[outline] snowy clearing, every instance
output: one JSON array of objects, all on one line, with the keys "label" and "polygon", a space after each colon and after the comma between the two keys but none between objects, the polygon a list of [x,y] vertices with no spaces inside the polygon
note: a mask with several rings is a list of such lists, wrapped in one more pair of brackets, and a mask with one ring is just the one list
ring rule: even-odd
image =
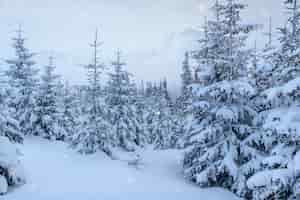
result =
[{"label": "snowy clearing", "polygon": [[25,139],[25,145],[21,147],[24,154],[22,159],[27,175],[27,184],[13,191],[9,192],[6,196],[0,197],[0,199],[11,200],[66,200],[70,199],[75,200],[99,200],[140,199],[138,200],[149,199],[182,199],[189,200],[198,199],[213,200],[238,199],[229,192],[217,188],[207,189],[202,189],[187,182],[181,175],[180,152],[176,150],[155,152],[152,150],[143,150],[141,153],[143,160],[142,168],[138,170],[122,161],[111,160],[102,154],[97,154],[89,156],[83,156],[67,148],[66,144],[58,142],[52,142],[36,138]]}]

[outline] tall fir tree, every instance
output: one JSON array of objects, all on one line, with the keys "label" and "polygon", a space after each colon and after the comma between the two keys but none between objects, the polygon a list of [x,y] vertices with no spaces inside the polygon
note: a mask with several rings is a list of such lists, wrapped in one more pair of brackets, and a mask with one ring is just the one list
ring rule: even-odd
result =
[{"label": "tall fir tree", "polygon": [[139,126],[137,116],[133,106],[132,101],[134,90],[134,86],[130,79],[131,74],[130,74],[123,68],[126,64],[121,61],[121,54],[118,50],[116,60],[112,62],[113,70],[109,75],[109,79],[107,89],[107,96],[106,101],[109,107],[109,115],[110,123],[113,124],[114,137],[115,145],[122,148],[127,151],[134,151],[137,146],[141,146],[143,140],[140,138],[141,134],[141,127]]},{"label": "tall fir tree", "polygon": [[9,106],[12,110],[13,116],[19,123],[20,129],[23,134],[33,134],[33,122],[36,117],[35,113],[36,101],[36,90],[38,83],[37,74],[38,70],[34,68],[35,62],[32,60],[35,54],[30,52],[25,46],[25,39],[22,34],[24,33],[20,27],[17,32],[17,36],[13,38],[13,47],[15,51],[15,58],[7,60],[5,62],[9,65],[9,69],[5,72],[8,77],[9,93],[10,100],[9,101]]},{"label": "tall fir tree", "polygon": [[67,81],[63,86],[62,91],[59,96],[59,104],[61,124],[63,127],[66,133],[66,140],[69,141],[71,140],[73,135],[75,134],[74,131],[74,127],[78,127],[78,122],[77,117],[81,114],[80,109],[81,106],[79,100],[78,96],[76,96],[75,88],[72,85],[71,87]]},{"label": "tall fir tree", "polygon": [[181,91],[180,95],[176,100],[175,106],[176,106],[177,113],[183,117],[185,113],[181,111],[185,111],[192,97],[192,92],[191,94],[190,86],[193,82],[194,81],[190,64],[190,57],[188,51],[187,53],[186,51],[184,60],[182,64],[181,84]]},{"label": "tall fir tree", "polygon": [[170,96],[169,95],[166,78],[160,83],[159,87],[154,87],[154,91],[150,100],[150,104],[151,104],[150,108],[153,112],[150,127],[152,128],[150,136],[151,142],[156,149],[164,149],[171,148],[172,139],[174,139],[175,120],[175,114]]},{"label": "tall fir tree", "polygon": [[181,94],[183,94],[188,90],[188,86],[193,82],[192,72],[190,64],[190,59],[189,54],[187,51],[185,54],[185,58],[182,65],[182,72],[181,77],[182,83],[181,90]]},{"label": "tall fir tree", "polygon": [[281,85],[294,78],[299,76],[300,72],[299,57],[300,40],[299,36],[300,32],[300,6],[298,0],[290,0],[288,1],[284,1],[288,15],[287,22],[284,27],[280,28],[280,36],[279,40],[280,42],[280,46],[279,50],[276,54],[276,68],[273,73],[274,73],[275,78],[277,85]]},{"label": "tall fir tree", "polygon": [[222,3],[217,1],[214,7],[216,13],[216,19],[207,23],[207,32],[205,40],[206,45],[204,49],[205,56],[201,56],[203,49],[198,53],[201,63],[207,64],[206,68],[212,68],[206,76],[209,84],[194,86],[193,90],[197,97],[192,105],[193,117],[186,139],[189,147],[184,157],[183,164],[185,176],[189,179],[204,187],[209,186],[220,186],[232,190],[237,194],[244,197],[248,197],[249,193],[246,184],[247,177],[252,173],[252,161],[256,155],[256,150],[248,143],[255,128],[253,122],[256,113],[249,102],[255,91],[251,86],[246,76],[246,72],[249,59],[249,51],[244,49],[246,40],[250,31],[256,29],[254,25],[241,24],[241,11],[247,7],[238,1],[230,0],[226,0]]},{"label": "tall fir tree", "polygon": [[104,151],[107,155],[112,156],[111,147],[112,142],[111,141],[112,138],[110,134],[111,129],[110,125],[106,119],[106,107],[104,103],[104,100],[101,94],[102,92],[100,83],[101,79],[101,75],[105,66],[100,62],[99,51],[99,47],[103,44],[98,41],[98,31],[96,31],[94,42],[90,45],[93,49],[93,59],[92,63],[86,66],[88,81],[88,86],[86,89],[86,97],[84,98],[83,107],[79,119],[79,124],[74,135],[72,139],[72,146],[77,149],[79,152],[87,154],[94,153],[97,151]]},{"label": "tall fir tree", "polygon": [[[279,47],[274,50],[272,48],[270,56],[266,58],[266,61],[272,61],[272,77],[274,80],[269,88],[261,92],[256,103],[260,109],[260,114],[256,120],[262,128],[263,133],[258,136],[254,141],[258,147],[259,144],[261,151],[264,156],[258,163],[260,167],[258,171],[249,179],[247,184],[253,194],[253,199],[257,200],[278,199],[296,199],[300,196],[299,187],[300,183],[299,172],[297,165],[299,161],[300,150],[298,134],[299,130],[298,126],[294,124],[299,115],[299,107],[300,100],[299,96],[300,92],[299,54],[300,43],[299,37],[300,23],[299,0],[289,0],[284,2],[288,15],[288,20],[285,26],[280,29]],[[260,182],[257,180],[262,180],[262,177],[264,181]]]},{"label": "tall fir tree", "polygon": [[147,108],[145,96],[144,89],[143,81],[142,80],[141,87],[139,90],[136,85],[135,88],[132,99],[132,106],[134,109],[137,122],[139,125],[138,131],[139,133],[140,146],[143,146],[147,144],[148,142],[147,125],[146,116],[147,111],[146,106]]},{"label": "tall fir tree", "polygon": [[37,105],[36,112],[37,116],[34,125],[34,134],[41,136],[48,139],[55,140],[63,140],[66,134],[64,129],[61,125],[60,120],[61,117],[58,105],[58,100],[59,80],[58,82],[59,76],[54,73],[55,67],[53,61],[54,57],[49,57],[49,64],[44,67],[44,71],[42,77],[41,75],[41,80],[37,97]]}]

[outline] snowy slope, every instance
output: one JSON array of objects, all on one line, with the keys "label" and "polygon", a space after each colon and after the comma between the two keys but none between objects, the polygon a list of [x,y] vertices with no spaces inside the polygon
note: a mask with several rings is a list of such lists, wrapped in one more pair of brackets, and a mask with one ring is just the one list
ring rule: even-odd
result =
[{"label": "snowy slope", "polygon": [[24,154],[22,159],[27,175],[27,184],[21,187],[9,192],[9,194],[0,198],[4,200],[91,200],[121,200],[127,199],[136,200],[152,200],[156,199],[171,200],[197,200],[201,199],[210,200],[231,200],[238,199],[231,194],[221,189],[201,189],[189,183],[182,177],[181,172],[180,157],[181,153],[176,150],[155,152],[151,150],[145,150],[140,153],[143,158],[141,169],[137,169],[127,164],[127,162],[116,160],[111,160],[100,154],[88,156],[83,156],[78,154],[67,148],[65,144],[57,142],[52,143],[36,138],[30,138],[25,141],[25,145],[21,148]]}]

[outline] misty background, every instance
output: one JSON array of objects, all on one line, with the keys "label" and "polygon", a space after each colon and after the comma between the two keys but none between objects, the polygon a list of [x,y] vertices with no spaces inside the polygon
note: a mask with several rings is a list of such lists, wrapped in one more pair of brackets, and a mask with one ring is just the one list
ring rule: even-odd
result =
[{"label": "misty background", "polygon": [[[10,58],[14,53],[11,47],[13,37],[20,23],[24,30],[24,34],[27,39],[26,46],[32,51],[38,54],[36,58],[38,67],[47,64],[47,57],[51,55],[55,56],[55,62],[57,66],[57,72],[66,80],[73,84],[80,84],[85,82],[85,70],[80,66],[91,62],[92,50],[88,45],[93,41],[96,27],[100,32],[100,38],[104,42],[100,55],[107,67],[110,67],[110,61],[114,58],[116,50],[122,50],[123,58],[127,63],[127,69],[134,74],[137,81],[144,80],[158,81],[164,78],[168,80],[170,89],[174,94],[180,85],[180,79],[181,65],[185,51],[198,48],[197,40],[201,37],[199,30],[204,21],[204,17],[211,15],[210,7],[216,0],[84,0],[0,0],[0,51],[1,59]],[[284,13],[282,1],[266,0],[245,0],[249,7],[245,13],[245,21],[251,23],[267,24],[270,15],[273,19],[274,33],[276,33],[276,28],[284,23]],[[249,43],[255,39],[261,47],[265,39],[263,35],[267,27],[254,33]]]}]

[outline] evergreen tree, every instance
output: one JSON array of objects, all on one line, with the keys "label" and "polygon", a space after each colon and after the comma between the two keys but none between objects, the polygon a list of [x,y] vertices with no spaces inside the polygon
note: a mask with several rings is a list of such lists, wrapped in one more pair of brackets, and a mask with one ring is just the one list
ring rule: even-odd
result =
[{"label": "evergreen tree", "polygon": [[59,88],[58,81],[59,75],[54,74],[55,66],[53,62],[53,57],[49,57],[49,64],[44,67],[44,73],[41,78],[41,81],[39,89],[39,93],[37,99],[37,106],[36,110],[37,116],[36,120],[34,124],[35,135],[39,135],[45,138],[49,139],[64,140],[65,135],[65,131],[60,123],[60,112],[58,109],[58,99],[57,92]]},{"label": "evergreen tree", "polygon": [[116,146],[120,147],[127,151],[134,151],[137,146],[143,145],[140,136],[140,132],[141,128],[139,126],[136,114],[133,106],[132,101],[134,90],[134,86],[131,81],[130,78],[131,75],[122,67],[126,64],[121,61],[120,51],[119,53],[118,51],[116,61],[112,62],[113,70],[109,75],[109,79],[107,89],[107,96],[106,101],[109,106],[109,115],[110,123],[113,124],[113,128]]},{"label": "evergreen tree", "polygon": [[23,136],[20,131],[19,123],[18,122],[13,116],[13,114],[11,110],[8,106],[8,101],[6,88],[2,88],[0,91],[0,136],[2,136],[7,137],[10,141],[11,142],[18,143],[22,143],[23,141]]},{"label": "evergreen tree", "polygon": [[175,126],[174,121],[174,117],[173,106],[171,100],[169,96],[167,85],[167,81],[165,79],[156,90],[153,97],[152,109],[156,111],[155,112],[152,121],[152,142],[155,146],[156,149],[164,149],[171,148],[171,139],[174,133]]},{"label": "evergreen tree", "polygon": [[189,61],[189,54],[187,51],[185,54],[185,58],[183,62],[182,71],[181,77],[182,81],[181,94],[185,94],[187,92],[188,88],[189,85],[193,82],[192,73]]},{"label": "evergreen tree", "polygon": [[9,95],[9,90],[6,77],[1,74],[0,81],[0,142],[0,183],[1,181],[0,188],[0,195],[7,193],[9,188],[25,183],[25,177],[21,170],[22,168],[19,158],[18,154],[19,150],[15,147],[14,143],[23,143],[23,135],[21,133],[18,121],[14,118],[15,116],[13,112],[12,108],[9,107],[9,103],[11,99],[8,95]]},{"label": "evergreen tree", "polygon": [[91,46],[93,49],[93,62],[85,67],[88,73],[88,80],[89,84],[87,90],[86,96],[84,98],[84,102],[83,107],[80,114],[79,120],[79,124],[74,135],[72,139],[72,146],[77,149],[79,152],[88,154],[93,153],[99,150],[105,152],[107,155],[112,156],[111,147],[111,134],[110,136],[111,127],[106,118],[106,108],[101,95],[102,92],[100,83],[101,79],[101,74],[105,66],[100,62],[99,54],[99,48],[101,44],[98,40],[98,33],[96,30],[95,40]]},{"label": "evergreen tree", "polygon": [[284,2],[288,15],[288,20],[284,27],[280,28],[280,36],[279,40],[280,42],[280,46],[279,50],[276,54],[276,58],[277,62],[276,68],[274,72],[275,79],[279,86],[296,77],[298,77],[300,73],[299,56],[300,40],[299,36],[300,32],[300,6],[298,0],[289,0]]},{"label": "evergreen tree", "polygon": [[191,84],[195,83],[196,84],[200,82],[198,75],[200,68],[198,67],[195,72],[195,76],[197,77],[193,77],[190,64],[190,58],[189,53],[186,53],[185,56],[183,63],[181,78],[182,79],[181,94],[176,100],[175,106],[176,110],[176,116],[174,120],[174,133],[172,137],[171,138],[171,142],[173,147],[182,147],[184,142],[181,140],[185,140],[183,138],[184,133],[186,132],[185,127],[186,129],[187,119],[190,113],[189,112],[189,106],[193,100],[193,94],[191,90]]},{"label": "evergreen tree", "polygon": [[[222,4],[217,1],[214,7],[216,14],[216,21],[208,21],[207,25],[206,48],[205,46],[206,56],[198,56],[202,63],[207,63],[207,67],[212,69],[206,76],[209,84],[200,84],[193,89],[197,97],[191,106],[193,111],[193,120],[191,120],[186,138],[189,148],[185,155],[183,163],[185,176],[201,186],[219,186],[230,189],[239,195],[244,197],[248,197],[248,190],[246,184],[247,177],[251,175],[253,166],[252,160],[256,157],[256,150],[248,143],[254,130],[253,118],[257,115],[250,103],[250,99],[255,94],[255,90],[251,86],[246,76],[249,57],[249,51],[244,49],[245,43],[249,32],[255,28],[255,26],[242,24],[240,13],[246,6],[238,1],[226,0]],[[221,42],[215,46],[217,40]],[[202,48],[198,55],[202,55]]]},{"label": "evergreen tree", "polygon": [[6,63],[10,66],[6,73],[8,77],[9,91],[10,100],[9,101],[9,106],[12,110],[13,116],[19,123],[20,129],[23,134],[32,134],[34,130],[33,129],[33,122],[36,116],[35,115],[36,99],[35,101],[37,83],[38,81],[36,77],[38,71],[34,68],[35,62],[32,60],[35,54],[31,53],[25,46],[25,39],[22,35],[21,27],[17,32],[17,36],[13,38],[13,47],[15,50],[15,58],[7,60]]},{"label": "evergreen tree", "polygon": [[[280,43],[279,48],[275,50],[271,50],[272,54],[266,60],[270,59],[272,62],[272,75],[274,80],[269,88],[261,92],[256,101],[257,107],[260,108],[260,114],[256,120],[262,128],[263,133],[254,139],[254,143],[259,146],[264,157],[258,161],[260,167],[258,171],[248,180],[247,184],[253,194],[253,199],[296,199],[299,194],[299,173],[297,165],[299,157],[299,138],[296,133],[300,131],[298,127],[293,121],[299,117],[298,107],[300,102],[299,93],[300,95],[300,79],[298,59],[298,50],[300,46],[298,34],[299,32],[299,1],[295,0],[284,1],[288,11],[288,21],[285,27],[280,29]],[[264,181],[260,182],[259,181],[263,177]]]},{"label": "evergreen tree", "polygon": [[78,127],[78,122],[77,117],[81,114],[80,110],[80,106],[78,98],[75,93],[74,88],[68,84],[68,82],[67,81],[64,85],[63,90],[59,97],[60,99],[60,106],[59,104],[61,119],[61,123],[63,127],[63,128],[66,132],[66,140],[71,140],[73,135],[74,135],[74,127]]},{"label": "evergreen tree", "polygon": [[146,110],[147,105],[146,104],[144,90],[143,86],[143,82],[140,90],[139,91],[137,87],[135,90],[134,95],[132,99],[133,101],[133,107],[135,111],[135,115],[139,126],[138,130],[139,134],[138,134],[140,142],[140,146],[143,146],[148,143],[147,125],[146,118],[146,114],[147,108]]},{"label": "evergreen tree", "polygon": [[181,88],[181,92],[180,96],[176,99],[176,104],[175,102],[177,113],[180,114],[185,114],[182,111],[186,110],[187,105],[188,105],[192,95],[190,90],[190,86],[193,82],[194,81],[192,75],[191,67],[189,61],[190,60],[188,51],[185,54],[185,58],[183,62],[181,78],[182,82]]},{"label": "evergreen tree", "polygon": [[277,84],[274,77],[275,70],[278,63],[277,56],[278,58],[277,53],[278,49],[273,45],[272,19],[270,17],[269,22],[269,29],[267,33],[266,34],[268,38],[268,42],[267,43],[261,52],[256,51],[256,61],[257,59],[256,65],[253,72],[250,73],[253,74],[253,80],[254,84],[257,89],[258,93],[257,94],[258,96],[254,99],[256,107],[259,112],[269,109],[269,105],[265,103],[265,98],[263,95],[264,91],[268,89]]},{"label": "evergreen tree", "polygon": [[146,84],[144,96],[145,108],[144,107],[145,113],[145,132],[148,137],[147,138],[148,143],[150,143],[152,144],[154,139],[153,139],[152,135],[153,136],[154,123],[154,119],[156,112],[155,106],[153,105],[157,102],[154,102],[153,97],[154,99],[154,90],[151,82],[147,82]]}]

